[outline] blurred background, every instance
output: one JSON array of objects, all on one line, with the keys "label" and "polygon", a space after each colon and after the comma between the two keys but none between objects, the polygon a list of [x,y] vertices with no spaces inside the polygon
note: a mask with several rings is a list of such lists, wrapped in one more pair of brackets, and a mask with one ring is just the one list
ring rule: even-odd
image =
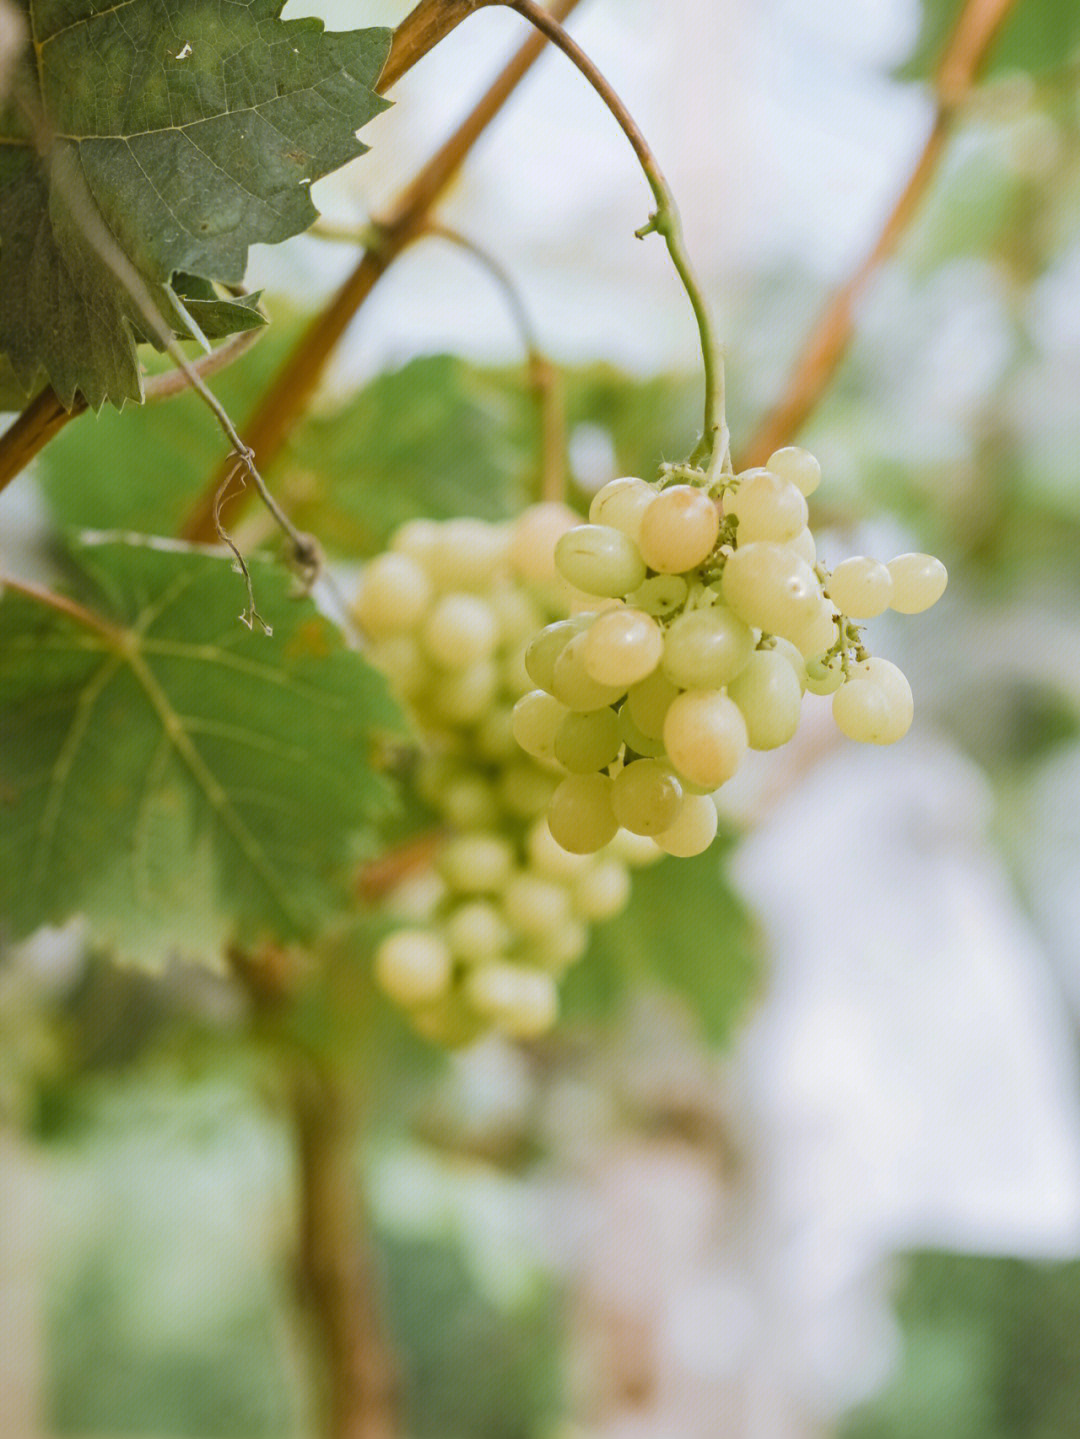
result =
[{"label": "blurred background", "polygon": [[[820,457],[825,479],[810,508],[822,556],[936,552],[951,572],[947,597],[926,617],[872,622],[870,645],[902,665],[916,694],[915,727],[896,749],[856,749],[811,702],[797,742],[748,766],[719,796],[726,838],[708,857],[647,872],[627,918],[601,931],[568,988],[565,1023],[552,1041],[524,1049],[493,1040],[449,1057],[425,1049],[388,1010],[363,1034],[331,1032],[316,1012],[296,1019],[301,1040],[362,1057],[363,1137],[354,1154],[357,1229],[365,1233],[411,1439],[1001,1439],[1075,1436],[1080,1405],[1080,483],[1080,112],[1074,0],[1018,0],[897,248],[856,297],[854,342],[797,438]],[[295,1299],[296,1195],[287,1096],[251,1005],[227,982],[177,968],[161,982],[115,972],[71,925],[0,957],[0,1435],[289,1439],[314,1433]],[[831,297],[871,251],[935,121],[934,66],[960,5],[939,0],[583,0],[569,26],[626,99],[668,173],[724,338],[735,456],[777,399]],[[484,245],[513,275],[545,353],[563,369],[575,494],[685,452],[697,417],[696,338],[659,241],[634,239],[649,194],[616,127],[561,56],[546,54],[471,157],[437,215]],[[309,421],[291,439],[278,484],[304,525],[370,549],[433,495],[447,513],[506,514],[526,493],[521,340],[498,289],[463,253],[433,238],[405,252],[350,329]],[[45,574],[55,525],[90,523],[166,529],[218,451],[181,403],[71,426],[0,501],[6,564]],[[380,213],[521,41],[519,18],[496,11],[469,20],[399,85],[394,108],[364,131],[372,153],[315,188],[316,204],[341,229]],[[242,413],[298,329],[356,263],[350,245],[307,236],[253,256],[251,285],[265,287],[275,327],[220,391]],[[107,499],[147,443],[172,449],[138,515]],[[288,7],[336,27],[399,21],[407,4],[334,2]],[[363,464],[394,493],[351,500],[342,477]]]}]

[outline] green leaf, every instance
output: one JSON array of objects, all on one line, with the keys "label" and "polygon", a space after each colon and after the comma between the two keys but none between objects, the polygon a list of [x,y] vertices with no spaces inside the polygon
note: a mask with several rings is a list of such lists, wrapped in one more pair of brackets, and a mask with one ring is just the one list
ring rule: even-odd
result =
[{"label": "green leaf", "polygon": [[186,309],[207,339],[223,338],[236,333],[264,327],[269,320],[260,308],[261,292],[221,297],[210,283],[194,276],[181,274],[175,277],[174,288],[181,297]]},{"label": "green leaf", "polygon": [[142,397],[132,329],[146,328],[140,311],[93,237],[104,229],[144,280],[167,323],[180,334],[198,332],[171,281],[178,272],[229,283],[242,281],[250,244],[279,242],[304,230],[317,215],[308,193],[311,183],[365,151],[355,133],[387,104],[373,91],[390,45],[386,29],[326,33],[318,19],[279,20],[283,0],[125,0],[108,6],[92,0],[25,0],[34,40],[19,71],[21,92],[55,139],[48,165],[38,160],[23,106],[0,108],[0,343],[25,389],[42,368],[66,405],[80,390],[92,406]]},{"label": "green leaf", "polygon": [[759,977],[760,955],[752,920],[723,875],[721,854],[716,846],[697,858],[668,860],[634,873],[631,903],[621,916],[596,928],[589,954],[571,970],[564,984],[563,1007],[568,1017],[603,1015],[616,1005],[629,984],[664,988],[679,996],[695,1016],[707,1040],[722,1045],[744,1013]]},{"label": "green leaf", "polygon": [[372,767],[380,744],[400,731],[400,717],[380,678],[308,601],[290,598],[288,576],[264,561],[251,564],[259,607],[274,629],[272,638],[247,631],[237,620],[244,589],[230,562],[216,553],[177,544],[91,534],[75,550],[96,620],[92,625],[9,589],[0,607],[0,919],[16,935],[83,913],[96,939],[123,959],[156,969],[173,953],[214,966],[229,943],[310,936],[343,908],[356,859],[374,843],[374,827],[392,808],[392,788]]},{"label": "green leaf", "polygon": [[[1072,0],[1025,0],[1015,5],[992,46],[982,73],[983,80],[1012,71],[1036,73],[1064,67],[1080,48],[1080,7]],[[923,23],[914,53],[900,71],[901,78],[922,79],[931,76],[942,57],[946,45],[964,7],[965,0],[923,0]]]}]

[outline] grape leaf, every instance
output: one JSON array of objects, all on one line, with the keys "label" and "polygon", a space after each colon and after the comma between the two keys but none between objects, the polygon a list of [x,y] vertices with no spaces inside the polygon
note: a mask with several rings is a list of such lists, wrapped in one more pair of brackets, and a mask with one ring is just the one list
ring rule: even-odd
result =
[{"label": "grape leaf", "polygon": [[[18,70],[15,99],[0,107],[0,344],[26,391],[42,368],[66,405],[79,390],[93,407],[142,397],[132,329],[146,329],[140,310],[92,237],[102,227],[139,272],[169,325],[179,333],[200,333],[173,280],[177,272],[228,283],[242,281],[250,244],[279,242],[307,228],[317,214],[308,191],[312,182],[365,151],[355,132],[387,105],[373,90],[388,52],[389,32],[383,28],[327,33],[318,19],[280,20],[282,0],[120,0],[23,0],[34,39]],[[54,137],[48,163],[39,160],[32,136],[43,127]]]},{"label": "grape leaf", "polygon": [[275,628],[272,637],[249,632],[236,621],[244,589],[229,560],[210,550],[101,534],[85,536],[74,549],[98,628],[9,589],[0,606],[0,921],[17,935],[80,913],[88,918],[96,939],[125,960],[157,968],[173,953],[214,965],[229,942],[309,936],[342,906],[357,856],[373,846],[375,825],[394,807],[391,785],[371,767],[379,746],[402,729],[382,680],[308,601],[289,597],[290,578],[268,562],[251,563],[258,603]]}]

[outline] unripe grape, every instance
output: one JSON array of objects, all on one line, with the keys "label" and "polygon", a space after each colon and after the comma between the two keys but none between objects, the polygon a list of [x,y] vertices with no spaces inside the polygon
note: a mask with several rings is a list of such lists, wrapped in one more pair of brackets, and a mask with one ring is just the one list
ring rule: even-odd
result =
[{"label": "unripe grape", "polygon": [[766,468],[744,471],[738,478],[738,485],[733,494],[724,496],[724,512],[738,519],[737,537],[740,545],[759,540],[783,543],[798,536],[807,525],[808,511],[805,496],[793,483],[776,475]]},{"label": "unripe grape", "polygon": [[704,852],[712,843],[718,829],[718,812],[710,795],[687,795],[673,826],[657,837],[655,842],[667,854],[679,857],[691,857]]},{"label": "unripe grape", "polygon": [[767,750],[781,746],[793,738],[798,726],[801,710],[801,689],[794,670],[786,657],[774,650],[756,650],[738,676],[728,687],[728,695],[738,706],[745,720],[749,746],[757,750]]},{"label": "unripe grape", "polygon": [[766,462],[766,468],[778,476],[791,482],[806,496],[811,495],[819,486],[821,479],[821,470],[819,462],[809,451],[796,446],[787,446],[773,452]]},{"label": "unripe grape", "polygon": [[746,723],[737,705],[724,692],[713,690],[688,690],[675,698],[668,709],[664,723],[664,740],[670,760],[679,773],[695,784],[712,790],[719,787],[736,772],[748,746]]},{"label": "unripe grape", "polygon": [[598,860],[575,879],[571,892],[573,908],[582,918],[595,922],[609,919],[622,912],[630,900],[631,885],[627,868],[619,860],[609,857]]},{"label": "unripe grape", "polygon": [[650,577],[627,597],[630,605],[652,616],[661,617],[675,613],[684,605],[688,592],[688,586],[684,576],[675,574],[659,574]]},{"label": "unripe grape", "polygon": [[835,694],[846,681],[842,661],[839,655],[827,656],[822,655],[808,661],[806,665],[807,687],[814,695],[825,696]]},{"label": "unripe grape", "polygon": [[523,580],[536,584],[551,584],[557,577],[554,554],[556,544],[562,535],[580,523],[580,517],[566,506],[557,502],[546,502],[529,507],[512,525],[508,550],[509,562],[514,572]]},{"label": "unripe grape", "polygon": [[706,492],[689,485],[677,485],[659,493],[645,511],[641,523],[639,546],[642,557],[649,567],[663,574],[682,574],[705,562],[715,546],[719,528],[719,515],[716,505]]},{"label": "unripe grape", "polygon": [[572,585],[590,595],[614,597],[624,595],[642,583],[646,575],[646,566],[636,544],[621,531],[610,526],[589,524],[578,526],[564,534],[555,545],[555,562],[559,573]]},{"label": "unripe grape", "polygon": [[682,787],[669,765],[657,759],[646,758],[629,763],[615,776],[612,789],[612,807],[619,824],[633,833],[655,837],[675,823],[683,799]]},{"label": "unripe grape", "polygon": [[606,768],[616,757],[622,745],[617,714],[609,707],[586,713],[568,713],[562,720],[555,738],[554,749],[555,758],[571,773],[590,773]]},{"label": "unripe grape", "polygon": [[706,609],[686,611],[672,622],[664,638],[662,672],[680,688],[721,688],[737,675],[750,658],[755,643],[751,630],[725,606],[713,606]]},{"label": "unripe grape", "polygon": [[589,521],[595,524],[615,527],[636,542],[640,534],[641,520],[645,510],[656,496],[656,490],[642,479],[625,477],[609,481],[594,495],[589,508]]},{"label": "unripe grape", "polygon": [[461,669],[492,654],[498,641],[498,628],[495,616],[489,604],[475,595],[453,592],[441,596],[430,611],[422,631],[424,648],[434,663],[446,669]]},{"label": "unripe grape", "polygon": [[833,696],[832,709],[835,722],[845,735],[859,742],[882,744],[895,743],[907,733],[913,718],[913,702],[909,684],[901,671],[889,662],[875,658],[852,667],[848,679]]},{"label": "unripe grape", "polygon": [[853,619],[869,619],[878,616],[889,607],[893,591],[893,581],[889,569],[880,562],[866,556],[855,556],[842,561],[832,572],[827,582],[827,593],[838,611]]},{"label": "unripe grape", "polygon": [[563,719],[569,713],[565,706],[541,689],[525,693],[516,703],[513,710],[513,735],[518,745],[528,754],[539,760],[549,762],[555,758],[555,739]]},{"label": "unripe grape", "polygon": [[630,717],[641,732],[652,739],[662,739],[663,726],[668,708],[679,692],[679,688],[659,669],[644,680],[631,687],[626,696]]},{"label": "unripe grape", "polygon": [[503,909],[511,925],[522,934],[531,937],[541,936],[557,928],[570,918],[570,897],[567,888],[563,885],[529,872],[523,871],[513,875],[505,887],[502,897]]},{"label": "unripe grape", "polygon": [[770,542],[755,542],[737,549],[726,559],[721,587],[724,600],[735,614],[747,625],[794,640],[797,632],[817,615],[821,601],[821,591],[816,577],[810,567],[788,547]]},{"label": "unripe grape", "polygon": [[618,825],[611,804],[612,781],[608,776],[595,773],[587,775],[571,775],[560,783],[551,798],[547,816],[550,833],[559,845],[573,854],[591,854],[602,848],[616,836]]},{"label": "unripe grape", "polygon": [[942,562],[933,556],[919,553],[906,553],[891,560],[887,565],[893,584],[890,607],[899,613],[910,614],[920,613],[934,605],[944,592],[947,584],[947,571]]},{"label": "unripe grape", "polygon": [[621,608],[599,615],[589,628],[583,648],[583,661],[588,674],[600,684],[618,686],[623,690],[647,677],[659,663],[665,647],[664,635],[655,619],[640,610]]},{"label": "unripe grape", "polygon": [[437,999],[448,990],[453,972],[453,962],[449,947],[439,936],[425,930],[400,929],[382,940],[374,954],[374,975],[379,987],[395,1002],[405,1006],[424,1004]]},{"label": "unripe grape", "polygon": [[453,955],[466,963],[474,964],[502,953],[510,942],[510,932],[498,908],[488,901],[474,900],[457,906],[448,917],[445,924],[446,940]]},{"label": "unripe grape", "polygon": [[586,631],[578,634],[564,647],[555,663],[552,681],[552,693],[571,710],[586,712],[615,704],[626,692],[626,686],[603,684],[592,678],[585,665],[585,648],[590,634]]},{"label": "unripe grape", "polygon": [[642,732],[632,718],[628,703],[624,703],[618,713],[618,722],[620,738],[627,748],[642,757],[660,757],[666,753],[662,738],[649,737]]},{"label": "unripe grape", "polygon": [[557,1016],[558,1000],[556,985],[551,975],[543,971],[503,962],[494,962],[479,967],[470,974],[466,982],[466,993],[477,1011],[513,1037],[523,1039],[536,1037],[550,1030]]},{"label": "unripe grape", "polygon": [[514,869],[514,852],[510,841],[500,835],[491,833],[472,833],[453,837],[442,847],[437,860],[442,875],[451,889],[468,894],[479,894],[497,891],[503,887]]},{"label": "unripe grape", "polygon": [[389,552],[377,556],[365,567],[358,596],[354,608],[360,627],[373,639],[408,631],[418,624],[427,611],[432,595],[431,582],[423,566],[409,555]]},{"label": "unripe grape", "polygon": [[782,637],[774,636],[772,642],[775,652],[783,656],[793,668],[801,693],[805,693],[808,687],[807,661],[797,646],[790,641]]}]

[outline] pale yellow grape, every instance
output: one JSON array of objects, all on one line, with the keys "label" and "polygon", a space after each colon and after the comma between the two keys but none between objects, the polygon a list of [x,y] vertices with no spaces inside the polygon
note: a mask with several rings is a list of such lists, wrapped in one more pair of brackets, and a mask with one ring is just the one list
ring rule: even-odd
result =
[{"label": "pale yellow grape", "polygon": [[652,838],[637,835],[625,830],[619,830],[615,837],[611,842],[607,852],[632,868],[642,868],[654,864],[663,857],[663,852]]},{"label": "pale yellow grape", "polygon": [[615,597],[624,595],[642,583],[646,575],[646,566],[636,544],[620,530],[608,525],[587,524],[578,526],[564,534],[556,544],[555,561],[558,571],[571,585],[591,596]]},{"label": "pale yellow grape", "polygon": [[366,634],[375,639],[407,631],[415,627],[425,615],[432,598],[432,584],[423,566],[407,554],[388,552],[376,557],[366,566],[362,577],[360,591],[354,607],[358,622]]},{"label": "pale yellow grape", "polygon": [[409,875],[395,886],[388,905],[396,918],[415,924],[430,922],[435,912],[448,898],[449,890],[443,878],[433,868]]},{"label": "pale yellow grape", "polygon": [[627,703],[631,719],[642,733],[652,739],[662,739],[664,722],[668,708],[679,692],[679,688],[661,671],[656,671],[646,679],[631,687],[627,694]]},{"label": "pale yellow grape", "polygon": [[583,648],[583,663],[591,678],[602,684],[618,686],[623,690],[647,677],[658,666],[665,649],[665,637],[655,619],[640,610],[625,607],[600,614],[589,628]]},{"label": "pale yellow grape", "polygon": [[498,781],[498,791],[501,802],[511,813],[525,819],[529,819],[542,812],[549,801],[558,781],[554,774],[538,768],[536,763],[525,761],[518,764],[509,764],[502,772]]},{"label": "pale yellow grape", "polygon": [[541,761],[552,761],[555,755],[555,739],[562,721],[568,713],[567,708],[542,689],[525,693],[516,703],[513,710],[513,736],[519,746],[528,754]]},{"label": "pale yellow grape", "polygon": [[934,556],[920,553],[906,553],[891,560],[887,567],[894,583],[889,606],[895,611],[906,614],[920,613],[931,607],[943,594],[947,584],[947,571],[943,563]]},{"label": "pale yellow grape", "polygon": [[441,997],[449,988],[453,972],[453,961],[449,947],[441,937],[426,930],[402,929],[387,936],[377,947],[374,957],[374,973],[377,984],[395,1002],[407,1007],[428,1003]]},{"label": "pale yellow grape", "polygon": [[682,574],[703,563],[715,546],[719,528],[719,514],[715,504],[705,491],[686,485],[677,485],[663,491],[655,497],[644,513],[641,523],[639,546],[642,557],[649,567],[663,574]]},{"label": "pale yellow grape", "polygon": [[575,918],[528,945],[522,958],[529,964],[559,975],[577,961],[587,952],[590,940],[589,926],[581,920]]},{"label": "pale yellow grape", "polygon": [[479,967],[470,974],[466,982],[467,996],[478,1012],[512,1037],[522,1039],[534,1038],[549,1031],[555,1022],[558,1011],[558,995],[554,978],[544,971],[503,962],[493,962]]},{"label": "pale yellow grape", "polygon": [[846,736],[862,743],[890,744],[900,740],[907,732],[913,719],[913,700],[907,679],[897,667],[889,662],[875,658],[851,667],[848,679],[833,696],[832,709],[835,722]]},{"label": "pale yellow grape", "polygon": [[606,768],[616,757],[622,745],[618,717],[610,707],[586,713],[569,713],[563,718],[555,738],[554,753],[556,760],[572,773],[589,773]]},{"label": "pale yellow grape", "polygon": [[653,837],[667,829],[675,822],[683,800],[682,787],[668,764],[658,759],[644,758],[627,765],[615,776],[612,789],[612,809],[620,825],[633,833]]},{"label": "pale yellow grape", "polygon": [[468,894],[481,894],[497,891],[504,886],[514,869],[514,851],[511,842],[500,834],[479,832],[452,837],[441,849],[437,861],[441,873],[451,889]]},{"label": "pale yellow grape", "polygon": [[555,546],[560,537],[570,529],[580,524],[580,517],[566,506],[557,502],[546,502],[531,507],[518,517],[511,529],[508,551],[509,562],[514,572],[523,580],[536,584],[549,584],[555,581],[557,574],[554,559]]},{"label": "pale yellow grape", "polygon": [[676,685],[682,688],[720,688],[736,676],[749,660],[754,646],[752,631],[725,606],[712,606],[704,609],[686,611],[672,622],[664,637],[662,672]]},{"label": "pale yellow grape", "polygon": [[693,783],[714,790],[727,781],[737,770],[749,745],[746,725],[738,705],[720,690],[689,690],[679,695],[668,709],[664,723],[664,739],[668,755],[677,772]]},{"label": "pale yellow grape", "polygon": [[454,957],[467,963],[474,964],[505,952],[511,940],[510,931],[499,909],[488,900],[472,900],[457,906],[446,919],[444,929],[446,941]]},{"label": "pale yellow grape", "polygon": [[513,875],[502,892],[502,905],[506,918],[516,931],[531,938],[540,937],[557,929],[571,917],[570,894],[565,885],[526,871]]},{"label": "pale yellow grape", "polygon": [[545,627],[529,644],[525,652],[524,665],[529,676],[539,688],[551,692],[555,664],[562,651],[572,638],[580,632],[588,622],[581,616],[572,619],[557,621]]},{"label": "pale yellow grape", "polygon": [[796,733],[801,713],[801,688],[793,667],[785,656],[772,649],[756,650],[739,676],[728,686],[728,695],[738,706],[745,720],[749,746],[756,750],[774,749],[790,741]]},{"label": "pale yellow grape", "polygon": [[469,594],[453,592],[443,595],[436,601],[423,625],[422,638],[425,650],[435,664],[446,669],[462,669],[493,654],[498,642],[498,627],[496,618],[489,604],[482,598]]},{"label": "pale yellow grape", "polygon": [[633,720],[628,703],[624,703],[618,713],[619,736],[628,749],[643,757],[660,757],[666,753],[662,738],[653,738],[644,734]]},{"label": "pale yellow grape", "polygon": [[806,526],[808,517],[807,499],[794,484],[764,468],[744,471],[738,478],[738,485],[733,494],[724,495],[724,512],[738,519],[737,539],[740,545],[757,540],[773,541],[783,543],[798,536]]},{"label": "pale yellow grape", "polygon": [[390,550],[396,553],[406,554],[426,567],[426,561],[438,544],[440,539],[441,523],[428,519],[420,518],[403,523],[390,538]]},{"label": "pale yellow grape", "polygon": [[478,723],[490,709],[499,691],[500,673],[490,659],[481,659],[463,668],[436,675],[426,699],[437,721],[454,725],[468,725]]},{"label": "pale yellow grape", "polygon": [[642,516],[656,495],[656,490],[642,479],[625,477],[609,481],[594,495],[589,508],[589,519],[591,523],[615,527],[636,542],[640,533]]},{"label": "pale yellow grape", "polygon": [[791,630],[788,637],[805,659],[813,658],[832,648],[838,637],[837,622],[832,604],[828,600],[820,599],[813,614]]},{"label": "pale yellow grape", "polygon": [[440,525],[437,539],[426,554],[425,567],[439,589],[446,591],[475,591],[484,589],[489,585],[497,569],[505,562],[509,546],[510,534],[508,529],[476,519],[463,517],[446,520]]},{"label": "pale yellow grape", "polygon": [[664,575],[659,574],[650,577],[627,597],[629,604],[635,608],[655,617],[662,617],[677,612],[685,603],[689,588],[684,577],[678,574]]},{"label": "pale yellow grape", "polygon": [[777,653],[783,655],[791,665],[796,676],[801,692],[805,693],[808,687],[807,661],[797,646],[790,641],[782,637],[774,636],[772,640],[773,647]]},{"label": "pale yellow grape", "polygon": [[557,843],[551,834],[546,817],[542,818],[531,827],[526,838],[526,850],[530,864],[535,872],[546,878],[561,881],[571,881],[592,863],[591,856],[571,853]]},{"label": "pale yellow grape", "polygon": [[786,546],[812,567],[817,563],[817,547],[815,538],[812,531],[807,527],[792,538],[785,541]]},{"label": "pale yellow grape", "polygon": [[806,496],[810,496],[819,486],[821,479],[821,469],[819,463],[813,454],[806,450],[795,446],[787,446],[773,452],[766,462],[766,468],[778,476],[791,482]]},{"label": "pale yellow grape", "polygon": [[736,549],[726,560],[721,586],[723,598],[732,611],[747,625],[794,640],[797,632],[818,614],[822,598],[819,584],[813,570],[787,546],[761,540]]},{"label": "pale yellow grape", "polygon": [[624,910],[630,899],[631,885],[629,874],[625,865],[616,858],[606,857],[598,860],[574,880],[571,892],[572,905],[576,913],[584,919],[599,922],[612,918]]},{"label": "pale yellow grape", "polygon": [[666,831],[657,837],[655,842],[665,854],[687,858],[703,853],[713,843],[718,827],[718,812],[710,795],[687,795],[674,824]]},{"label": "pale yellow grape", "polygon": [[500,808],[494,787],[478,773],[468,772],[451,780],[442,791],[437,802],[438,809],[449,824],[458,829],[483,829],[496,826],[500,818]]},{"label": "pale yellow grape", "polygon": [[583,631],[575,636],[562,650],[555,663],[552,681],[552,694],[573,711],[586,712],[614,704],[626,693],[627,686],[603,684],[592,678],[585,665],[585,647],[589,638],[589,631]]},{"label": "pale yellow grape", "polygon": [[554,791],[547,812],[547,819],[550,833],[559,845],[573,854],[593,854],[615,838],[618,828],[611,803],[612,781],[607,775],[595,773],[587,775],[572,775],[563,780]]},{"label": "pale yellow grape", "polygon": [[855,556],[844,560],[831,573],[826,586],[829,597],[840,612],[853,619],[868,619],[876,617],[889,608],[894,586],[890,570],[883,564],[867,556]]},{"label": "pale yellow grape", "polygon": [[827,656],[823,655],[806,662],[807,687],[814,695],[825,696],[835,694],[846,680],[840,655]]}]

